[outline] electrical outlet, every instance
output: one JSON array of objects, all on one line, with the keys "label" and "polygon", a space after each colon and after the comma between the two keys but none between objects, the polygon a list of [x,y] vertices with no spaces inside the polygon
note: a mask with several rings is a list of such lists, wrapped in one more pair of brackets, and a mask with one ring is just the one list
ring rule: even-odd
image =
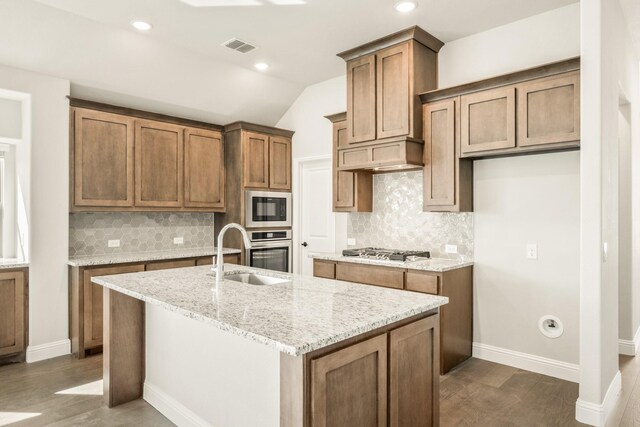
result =
[{"label": "electrical outlet", "polygon": [[526,249],[526,258],[529,259],[535,260],[538,258],[537,245],[538,244],[527,244]]},{"label": "electrical outlet", "polygon": [[351,246],[356,245],[356,239],[354,238],[348,238],[347,241],[347,245]]},{"label": "electrical outlet", "polygon": [[180,245],[184,244],[184,238],[182,237],[174,237],[173,242],[176,245]]},{"label": "electrical outlet", "polygon": [[457,245],[452,245],[449,244],[445,245],[445,252],[448,254],[457,254],[458,252]]},{"label": "electrical outlet", "polygon": [[116,239],[117,240],[108,240],[108,247],[111,248],[115,248],[120,247],[120,240]]}]

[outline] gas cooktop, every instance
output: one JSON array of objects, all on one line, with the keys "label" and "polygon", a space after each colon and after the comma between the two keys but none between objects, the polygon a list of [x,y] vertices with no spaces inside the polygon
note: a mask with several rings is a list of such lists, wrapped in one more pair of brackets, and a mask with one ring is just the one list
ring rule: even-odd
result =
[{"label": "gas cooktop", "polygon": [[343,256],[367,258],[370,259],[391,260],[396,261],[406,261],[412,257],[419,258],[430,258],[430,251],[417,251],[399,250],[379,248],[369,247],[365,248],[353,249],[346,249],[341,252]]}]

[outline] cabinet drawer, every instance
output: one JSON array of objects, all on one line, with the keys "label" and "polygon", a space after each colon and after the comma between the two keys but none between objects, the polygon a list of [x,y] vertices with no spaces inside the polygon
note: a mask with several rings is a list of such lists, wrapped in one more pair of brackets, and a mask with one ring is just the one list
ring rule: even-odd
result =
[{"label": "cabinet drawer", "polygon": [[440,278],[438,275],[434,275],[409,271],[408,270],[406,277],[406,289],[412,291],[421,292],[435,295],[439,294],[440,290]]},{"label": "cabinet drawer", "polygon": [[318,260],[314,260],[313,269],[313,273],[315,277],[318,277],[331,279],[335,279],[336,262]]},{"label": "cabinet drawer", "polygon": [[196,259],[186,259],[188,260],[183,260],[163,262],[157,262],[146,265],[146,271],[162,270],[167,269],[179,268],[188,267],[192,267],[196,265]]},{"label": "cabinet drawer", "polygon": [[403,289],[404,285],[404,270],[399,269],[367,265],[360,265],[352,263],[338,263],[336,267],[336,279],[341,280],[360,283],[380,286],[392,288]]}]

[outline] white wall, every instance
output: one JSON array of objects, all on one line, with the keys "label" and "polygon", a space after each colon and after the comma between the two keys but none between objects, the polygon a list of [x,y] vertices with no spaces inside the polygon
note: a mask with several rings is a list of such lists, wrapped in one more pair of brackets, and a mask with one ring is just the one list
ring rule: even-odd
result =
[{"label": "white wall", "polygon": [[21,137],[22,123],[21,119],[22,111],[22,106],[20,101],[9,99],[0,98],[0,138],[18,139]]},{"label": "white wall", "polygon": [[[578,363],[579,315],[579,154],[566,153],[476,161],[474,168],[474,291],[474,340],[476,344],[474,353],[478,356],[513,364],[522,363],[520,356],[504,358],[497,350],[522,353],[574,365]],[[580,6],[576,3],[571,5],[445,44],[439,55],[440,88],[481,79],[580,55]],[[559,339],[548,339],[538,331],[538,319],[545,314],[556,315],[564,323],[565,332]],[[538,243],[539,259],[533,262],[524,258],[527,243]],[[570,366],[560,374],[565,378],[577,380],[578,374],[575,366]],[[558,375],[556,371],[546,371],[541,364],[542,372]]]},{"label": "white wall", "polygon": [[[617,195],[618,187],[618,174],[619,102],[622,94],[631,103],[632,186],[635,190],[639,180],[640,120],[638,112],[640,104],[638,58],[632,47],[631,40],[619,2],[611,0],[589,0],[582,2],[581,18],[582,38],[582,87],[581,214],[581,283],[580,290],[581,318],[580,358],[581,362],[580,395],[577,405],[577,420],[596,425],[604,425],[620,386],[620,377],[618,369],[618,240],[619,217]],[[632,249],[633,255],[632,282],[637,286],[639,270],[638,261],[638,236],[640,197],[636,189],[632,197],[633,235]]]},{"label": "white wall", "polygon": [[18,210],[24,212],[22,221],[28,223],[29,229],[29,336],[28,361],[68,353],[69,349],[68,334],[68,288],[66,263],[68,248],[68,130],[69,110],[68,105],[69,85],[67,81],[0,65],[0,88],[23,93],[27,98],[23,103],[26,115],[23,115],[23,139],[17,150],[18,187],[21,193],[18,198],[24,202]]}]

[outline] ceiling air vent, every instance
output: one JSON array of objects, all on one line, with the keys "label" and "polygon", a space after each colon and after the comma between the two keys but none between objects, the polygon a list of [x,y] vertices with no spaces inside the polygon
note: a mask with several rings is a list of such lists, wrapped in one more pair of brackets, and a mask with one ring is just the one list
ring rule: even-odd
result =
[{"label": "ceiling air vent", "polygon": [[247,53],[257,48],[255,46],[236,38],[233,38],[221,44],[226,47],[237,51],[241,53]]}]

